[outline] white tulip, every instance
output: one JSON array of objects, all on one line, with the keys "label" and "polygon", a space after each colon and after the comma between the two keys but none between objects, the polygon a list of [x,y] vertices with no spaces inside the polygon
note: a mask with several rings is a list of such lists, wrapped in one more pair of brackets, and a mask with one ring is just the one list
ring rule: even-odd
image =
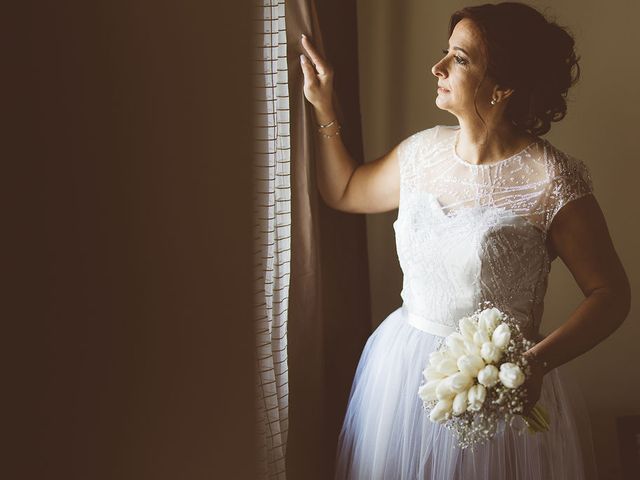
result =
[{"label": "white tulip", "polygon": [[473,342],[474,335],[477,330],[477,325],[472,318],[468,317],[463,317],[459,322],[459,327],[462,334],[465,339],[469,341]]},{"label": "white tulip", "polygon": [[493,365],[486,365],[483,369],[479,371],[477,376],[478,382],[486,387],[493,387],[499,380],[499,372],[498,368]]},{"label": "white tulip", "polygon": [[506,362],[500,366],[499,378],[502,383],[508,388],[517,388],[524,382],[525,378],[524,374],[518,365],[512,363]]},{"label": "white tulip", "polygon": [[505,323],[501,323],[494,331],[492,335],[492,342],[499,348],[504,350],[507,346],[511,338],[511,334],[509,326]]},{"label": "white tulip", "polygon": [[468,394],[468,410],[473,411],[477,411],[481,408],[484,401],[486,397],[486,390],[484,386],[479,384],[476,384],[469,389]]},{"label": "white tulip", "polygon": [[419,387],[418,394],[423,401],[424,402],[429,402],[433,401],[437,399],[436,392],[436,388],[440,382],[440,380],[432,380],[423,385]]},{"label": "white tulip", "polygon": [[440,400],[451,398],[457,393],[452,390],[452,386],[450,381],[450,377],[440,381],[435,390],[437,399]]},{"label": "white tulip", "polygon": [[472,341],[465,339],[465,341],[464,341],[467,354],[480,355],[480,346],[475,344],[475,342],[471,340]]},{"label": "white tulip", "polygon": [[473,384],[473,377],[462,372],[459,372],[446,379],[450,383],[450,387],[453,392],[457,394],[461,392],[469,389]]},{"label": "white tulip", "polygon": [[453,400],[452,409],[452,413],[455,415],[460,415],[466,411],[467,409],[468,395],[468,391],[462,391],[455,396]]},{"label": "white tulip", "polygon": [[433,422],[442,423],[451,417],[452,401],[451,399],[443,399],[438,402],[435,406],[430,413],[429,417]]},{"label": "white tulip", "polygon": [[438,350],[433,352],[429,354],[429,362],[432,364],[436,364],[441,361],[445,359],[447,356],[443,351]]},{"label": "white tulip", "polygon": [[484,360],[488,363],[496,363],[500,359],[502,355],[502,351],[491,342],[490,341],[484,343],[481,348],[481,355]]},{"label": "white tulip", "polygon": [[447,357],[435,365],[436,370],[441,373],[448,375],[455,373],[458,371],[457,365],[456,361],[452,358]]},{"label": "white tulip", "polygon": [[490,341],[490,337],[484,329],[478,329],[474,335],[474,343],[478,346],[480,347],[485,343]]},{"label": "white tulip", "polygon": [[474,354],[471,354],[460,357],[458,360],[457,365],[460,372],[472,377],[476,377],[479,371],[484,368],[485,364],[483,360],[479,355]]},{"label": "white tulip", "polygon": [[448,374],[440,372],[436,367],[434,364],[427,366],[427,368],[423,371],[423,375],[426,381],[437,380],[439,380],[445,378]]},{"label": "white tulip", "polygon": [[488,309],[483,310],[479,315],[478,324],[479,328],[485,330],[490,337],[491,335],[502,319],[502,314],[497,308],[493,307]]},{"label": "white tulip", "polygon": [[458,332],[454,332],[446,337],[445,341],[449,349],[455,358],[459,358],[461,356],[466,354],[467,350],[465,344],[465,340],[463,336]]}]

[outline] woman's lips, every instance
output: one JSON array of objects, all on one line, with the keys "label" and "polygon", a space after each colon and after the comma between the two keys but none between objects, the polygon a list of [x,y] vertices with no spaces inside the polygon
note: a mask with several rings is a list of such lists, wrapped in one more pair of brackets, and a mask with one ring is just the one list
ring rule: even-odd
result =
[{"label": "woman's lips", "polygon": [[450,91],[441,87],[438,87],[437,91],[440,93],[447,93]]}]

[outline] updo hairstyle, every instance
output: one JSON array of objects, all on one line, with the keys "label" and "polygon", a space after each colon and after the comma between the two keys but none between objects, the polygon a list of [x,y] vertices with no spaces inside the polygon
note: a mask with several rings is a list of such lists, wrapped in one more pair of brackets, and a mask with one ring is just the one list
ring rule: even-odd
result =
[{"label": "updo hairstyle", "polygon": [[580,76],[579,58],[574,51],[575,41],[566,28],[546,19],[544,15],[534,8],[522,3],[506,2],[468,7],[455,12],[450,18],[449,37],[458,22],[465,18],[470,19],[480,29],[484,42],[482,46],[488,62],[485,75],[502,87],[515,89],[509,98],[505,113],[508,119],[519,128],[535,135],[546,134],[550,129],[550,124],[564,118],[567,111],[566,99],[569,88],[577,82]]}]

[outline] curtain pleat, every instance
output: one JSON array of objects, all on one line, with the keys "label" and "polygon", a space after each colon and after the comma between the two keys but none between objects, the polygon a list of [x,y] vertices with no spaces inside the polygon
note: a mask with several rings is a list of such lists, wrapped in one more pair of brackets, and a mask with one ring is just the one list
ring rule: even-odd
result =
[{"label": "curtain pleat", "polygon": [[257,5],[255,19],[257,43],[256,48],[255,94],[256,110],[254,168],[254,242],[255,300],[254,307],[256,334],[257,387],[256,392],[259,478],[286,479],[285,462],[288,427],[288,392],[287,325],[291,253],[290,125],[285,7],[284,0],[265,0]]},{"label": "curtain pleat", "polygon": [[358,89],[357,29],[356,4],[353,0],[325,0],[317,3],[311,0],[286,0],[291,128],[292,208],[292,253],[288,337],[290,404],[290,428],[286,462],[288,480],[332,479],[337,439],[346,408],[348,396],[358,359],[370,330],[371,321],[365,217],[336,211],[326,206],[319,195],[316,182],[315,156],[316,126],[312,109],[304,97],[299,55],[304,52],[299,40],[303,32],[311,38],[319,51],[329,59],[336,71],[336,106],[343,128],[343,141],[358,164],[363,161]]},{"label": "curtain pleat", "polygon": [[[254,171],[254,237],[256,357],[257,364],[256,393],[258,443],[260,478],[325,480],[333,476],[336,444],[357,362],[371,325],[365,217],[337,212],[325,206],[319,197],[315,177],[315,123],[311,109],[304,99],[299,61],[301,32],[307,33],[324,54],[320,23],[315,3],[309,0],[264,0],[256,6],[255,104],[256,108]],[[332,1],[322,5],[322,27],[332,34],[339,27],[328,55],[343,82],[336,88],[338,99],[336,108],[345,127],[343,139],[356,161],[362,162],[361,126],[359,116],[355,1]]]}]

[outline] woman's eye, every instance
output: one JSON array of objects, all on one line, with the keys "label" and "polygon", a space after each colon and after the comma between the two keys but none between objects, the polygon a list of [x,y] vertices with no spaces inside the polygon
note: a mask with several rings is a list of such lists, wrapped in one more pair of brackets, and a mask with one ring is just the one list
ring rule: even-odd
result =
[{"label": "woman's eye", "polygon": [[[467,63],[467,61],[461,57],[456,55],[454,55],[455,62],[461,65],[466,65]],[[444,49],[442,50],[443,54],[447,55],[449,51],[447,50],[449,49]]]}]

